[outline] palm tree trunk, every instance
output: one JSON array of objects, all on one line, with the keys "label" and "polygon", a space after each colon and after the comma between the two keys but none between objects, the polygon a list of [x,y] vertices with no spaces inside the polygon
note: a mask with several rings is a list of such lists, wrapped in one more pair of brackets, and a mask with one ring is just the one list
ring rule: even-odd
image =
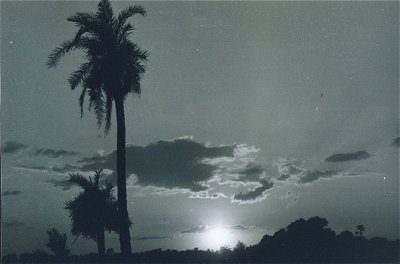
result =
[{"label": "palm tree trunk", "polygon": [[97,239],[98,253],[100,257],[104,257],[105,253],[105,240],[104,227],[102,228],[98,228],[97,231],[97,235],[96,233]]},{"label": "palm tree trunk", "polygon": [[117,125],[117,186],[118,208],[118,219],[120,232],[119,236],[120,242],[120,248],[122,256],[129,256],[131,253],[131,245],[129,227],[129,220],[127,208],[126,178],[126,151],[125,149],[126,145],[125,124],[124,105],[122,96],[117,97],[119,98],[115,98],[116,113]]}]

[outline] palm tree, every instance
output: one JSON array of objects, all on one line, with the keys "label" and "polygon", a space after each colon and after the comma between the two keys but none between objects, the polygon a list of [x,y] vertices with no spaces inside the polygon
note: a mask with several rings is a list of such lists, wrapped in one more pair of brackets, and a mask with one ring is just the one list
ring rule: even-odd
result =
[{"label": "palm tree", "polygon": [[136,5],[128,7],[115,16],[109,0],[101,0],[98,5],[96,13],[79,12],[67,19],[75,24],[79,29],[72,40],[64,42],[50,54],[47,63],[49,68],[55,67],[59,61],[66,53],[76,50],[84,51],[86,61],[79,66],[81,67],[70,75],[69,82],[72,90],[79,86],[83,87],[79,101],[81,109],[81,118],[83,113],[83,105],[86,94],[89,98],[89,110],[94,110],[99,128],[105,120],[105,135],[109,132],[111,125],[112,104],[115,103],[117,128],[117,178],[118,200],[118,212],[121,254],[127,257],[131,252],[131,248],[129,228],[129,220],[127,208],[126,177],[125,122],[124,101],[129,93],[140,94],[141,90],[140,82],[145,71],[143,62],[147,60],[148,55],[147,51],[142,50],[128,38],[135,28],[127,20],[135,14],[145,16],[146,12],[142,6]]},{"label": "palm tree", "polygon": [[97,170],[96,169],[93,180],[92,177],[86,178],[80,174],[70,174],[68,181],[79,186],[84,190],[80,193],[73,200],[66,202],[66,207],[64,208],[69,210],[72,226],[71,230],[73,235],[77,237],[81,235],[86,238],[94,239],[97,243],[99,256],[104,256],[105,250],[105,231],[111,232],[114,231],[119,233],[119,229],[118,222],[115,217],[117,210],[117,203],[113,195],[113,186],[109,182],[104,186],[99,186],[99,180],[102,170]]},{"label": "palm tree", "polygon": [[47,231],[48,236],[48,240],[45,245],[53,252],[56,257],[61,259],[67,257],[70,253],[70,249],[67,248],[67,235],[64,233],[60,233],[57,229],[53,228]]}]

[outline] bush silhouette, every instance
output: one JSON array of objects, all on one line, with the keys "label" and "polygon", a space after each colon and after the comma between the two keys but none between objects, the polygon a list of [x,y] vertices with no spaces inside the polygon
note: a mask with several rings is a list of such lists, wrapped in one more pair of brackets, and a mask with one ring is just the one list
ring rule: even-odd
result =
[{"label": "bush silhouette", "polygon": [[358,231],[355,232],[355,234],[361,237],[362,235],[363,237],[363,231],[364,233],[365,229],[364,225],[357,225],[356,227]]}]

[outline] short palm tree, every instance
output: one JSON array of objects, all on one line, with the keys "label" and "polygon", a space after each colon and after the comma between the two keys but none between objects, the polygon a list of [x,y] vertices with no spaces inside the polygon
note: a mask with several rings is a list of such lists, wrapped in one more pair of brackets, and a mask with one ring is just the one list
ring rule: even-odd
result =
[{"label": "short palm tree", "polygon": [[99,181],[102,170],[96,170],[93,178],[91,177],[87,178],[80,174],[70,174],[68,181],[79,186],[84,190],[80,193],[72,200],[67,202],[65,208],[69,210],[72,226],[71,230],[73,235],[77,237],[81,235],[86,238],[94,239],[97,243],[99,256],[104,256],[105,250],[105,231],[111,232],[113,231],[119,233],[118,221],[116,220],[115,216],[117,212],[117,202],[113,195],[113,187],[109,182],[104,186],[99,186]]},{"label": "short palm tree", "polygon": [[111,120],[112,106],[114,101],[116,111],[117,133],[117,178],[118,200],[118,214],[120,234],[120,245],[122,255],[127,256],[131,254],[131,248],[129,228],[129,220],[127,208],[126,179],[125,121],[124,106],[124,101],[129,93],[140,94],[141,90],[140,82],[145,71],[143,63],[148,57],[147,51],[143,51],[128,38],[135,28],[126,21],[133,15],[138,14],[145,16],[145,9],[139,5],[130,6],[115,16],[109,0],[101,0],[98,5],[96,13],[79,12],[67,19],[75,24],[79,29],[72,40],[64,42],[50,54],[47,63],[48,67],[55,67],[59,61],[66,53],[79,49],[85,53],[85,62],[81,64],[79,69],[72,73],[68,79],[72,90],[81,85],[82,90],[79,100],[82,117],[84,99],[87,94],[89,98],[89,110],[93,110],[97,118],[99,127],[105,120],[105,134],[107,134],[111,126]]},{"label": "short palm tree", "polygon": [[47,231],[48,236],[48,240],[45,245],[52,251],[57,258],[62,258],[60,259],[67,257],[70,253],[70,249],[67,248],[67,235],[64,233],[60,233],[57,229],[53,228]]}]

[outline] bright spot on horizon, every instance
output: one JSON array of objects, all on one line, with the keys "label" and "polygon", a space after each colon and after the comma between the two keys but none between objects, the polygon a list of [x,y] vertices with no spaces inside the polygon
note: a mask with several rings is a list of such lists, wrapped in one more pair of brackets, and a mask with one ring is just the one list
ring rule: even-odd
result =
[{"label": "bright spot on horizon", "polygon": [[227,246],[232,247],[236,241],[235,238],[234,234],[231,230],[220,225],[210,227],[207,231],[202,234],[203,238],[202,237],[204,247],[211,250],[218,250],[223,246]]}]

